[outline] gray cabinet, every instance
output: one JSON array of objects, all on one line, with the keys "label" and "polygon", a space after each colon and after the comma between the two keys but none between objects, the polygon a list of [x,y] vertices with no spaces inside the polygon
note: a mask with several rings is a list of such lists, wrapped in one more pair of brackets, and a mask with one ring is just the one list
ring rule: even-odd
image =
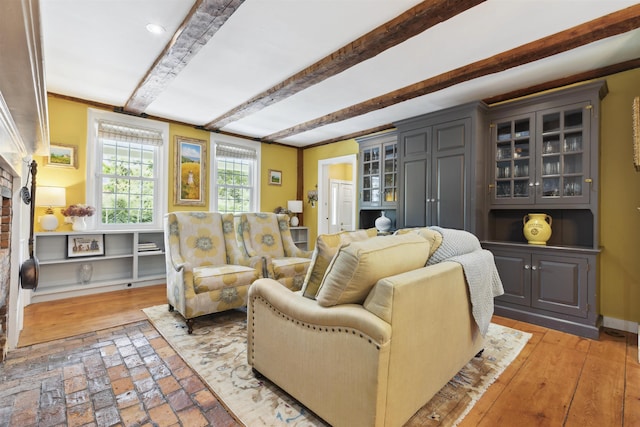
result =
[{"label": "gray cabinet", "polygon": [[481,215],[484,198],[482,196],[484,177],[484,155],[487,106],[481,103],[472,103],[395,123],[399,133],[398,143],[399,161],[398,175],[399,189],[397,227],[408,227],[434,225],[450,228],[464,229],[480,234],[483,222]]},{"label": "gray cabinet", "polygon": [[359,177],[358,181],[359,197],[359,228],[373,228],[375,219],[381,216],[382,211],[392,220],[392,229],[395,229],[396,217],[396,209],[398,197],[398,145],[397,132],[393,131],[381,133],[355,139],[359,144]]},{"label": "gray cabinet", "polygon": [[507,204],[512,205],[522,204],[531,205],[589,204],[593,180],[590,157],[592,150],[591,126],[592,100],[586,99],[573,104],[567,104],[565,100],[557,100],[558,106],[529,113],[505,117],[493,113],[491,123],[491,137],[493,152],[492,184],[490,184],[492,198],[491,202],[495,205]]},{"label": "gray cabinet", "polygon": [[[505,288],[505,294],[495,300],[497,314],[597,339],[601,320],[598,305],[598,286],[597,279],[599,246],[598,231],[598,199],[599,105],[607,90],[605,81],[597,81],[542,95],[503,104],[491,108],[488,194],[490,195],[486,218],[487,239],[482,246],[492,251]],[[553,217],[552,234],[546,245],[528,245],[523,233],[523,217],[532,212],[544,213]]]},{"label": "gray cabinet", "polygon": [[485,242],[482,246],[492,252],[506,293],[496,299],[495,314],[542,325],[594,339],[599,337],[599,317],[597,313],[596,270],[598,251],[585,249],[531,247],[524,245]]}]

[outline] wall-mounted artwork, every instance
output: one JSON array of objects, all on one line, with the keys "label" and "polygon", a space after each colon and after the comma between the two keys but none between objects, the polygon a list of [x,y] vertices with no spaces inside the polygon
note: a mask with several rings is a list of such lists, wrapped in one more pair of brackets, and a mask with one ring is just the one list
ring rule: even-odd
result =
[{"label": "wall-mounted artwork", "polygon": [[175,151],[174,155],[175,159],[174,180],[175,185],[174,190],[174,205],[205,206],[205,201],[204,192],[206,187],[207,155],[206,141],[202,140],[176,136],[175,139]]},{"label": "wall-mounted artwork", "polygon": [[271,185],[282,185],[282,172],[278,170],[274,170],[270,169],[269,171],[268,184]]},{"label": "wall-mounted artwork", "polygon": [[50,152],[49,156],[45,158],[45,165],[49,166],[71,168],[78,168],[77,154],[79,146],[54,143],[50,143]]}]

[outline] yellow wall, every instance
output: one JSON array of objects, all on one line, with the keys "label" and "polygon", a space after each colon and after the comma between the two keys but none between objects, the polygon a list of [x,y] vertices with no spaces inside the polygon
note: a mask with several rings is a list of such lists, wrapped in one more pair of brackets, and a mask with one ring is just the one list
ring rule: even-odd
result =
[{"label": "yellow wall", "polygon": [[[45,158],[36,156],[34,158],[39,165],[36,180],[38,186],[53,186],[66,187],[66,198],[67,206],[77,203],[84,203],[86,191],[86,174],[87,106],[83,104],[49,96],[48,101],[50,140],[52,144],[57,144],[73,145],[78,147],[77,157],[78,163],[78,169],[47,166]],[[61,208],[55,208],[54,212],[60,221],[57,231],[71,231],[71,224],[64,224],[64,218],[60,212]],[[44,215],[44,208],[36,208],[36,219],[34,231],[42,231],[37,219],[39,215]]]},{"label": "yellow wall", "polygon": [[[316,189],[318,182],[318,161],[358,153],[358,144],[354,139],[348,140],[303,150],[303,157],[304,170],[303,177],[304,182],[303,187],[304,198],[303,217],[303,224],[309,228],[309,241],[314,243],[317,236],[317,203],[315,208],[312,208],[306,197],[307,191]],[[310,247],[314,246],[311,243]]]},{"label": "yellow wall", "polygon": [[352,165],[346,163],[344,164],[337,164],[329,165],[328,172],[330,180],[331,179],[348,181],[352,181]]},{"label": "yellow wall", "polygon": [[640,95],[640,69],[608,76],[607,81],[609,92],[602,102],[601,114],[600,179],[600,242],[602,247],[600,277],[601,300],[600,312],[607,317],[636,322],[640,322],[640,213],[637,208],[640,207],[640,172],[636,172],[633,164],[631,107],[633,98]]},{"label": "yellow wall", "polygon": [[[272,212],[278,207],[282,207],[286,209],[288,200],[296,200],[297,190],[297,149],[278,145],[268,144],[263,144],[261,158],[261,204],[260,209],[264,212]],[[282,172],[282,185],[271,185],[268,183],[269,169],[277,170]]]}]

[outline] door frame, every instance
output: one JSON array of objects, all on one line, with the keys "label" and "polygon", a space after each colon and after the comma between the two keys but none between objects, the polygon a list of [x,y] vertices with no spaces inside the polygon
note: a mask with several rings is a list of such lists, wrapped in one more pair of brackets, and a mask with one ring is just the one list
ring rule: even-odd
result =
[{"label": "door frame", "polygon": [[[357,186],[357,179],[358,173],[357,166],[357,154],[351,154],[332,158],[318,160],[318,200],[317,221],[318,227],[317,234],[327,234],[329,229],[328,220],[328,205],[330,184],[329,183],[329,165],[350,163],[352,166],[352,181],[355,189]],[[358,207],[358,201],[356,197],[356,203],[353,204],[352,218],[352,222],[357,228],[356,214]]]}]

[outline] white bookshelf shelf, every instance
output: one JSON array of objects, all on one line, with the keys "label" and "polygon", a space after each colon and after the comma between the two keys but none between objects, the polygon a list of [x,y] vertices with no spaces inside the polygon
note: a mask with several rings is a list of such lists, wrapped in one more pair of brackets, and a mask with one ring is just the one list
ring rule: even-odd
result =
[{"label": "white bookshelf shelf", "polygon": [[[35,232],[34,250],[40,266],[38,289],[32,292],[31,299],[32,303],[117,290],[135,286],[139,287],[165,283],[166,279],[163,229],[137,231],[104,231],[92,230],[84,232]],[[67,257],[68,240],[69,236],[96,235],[104,235],[104,255],[85,257]],[[91,267],[91,278],[87,283],[82,282],[80,269],[88,263]],[[159,250],[137,251],[140,243],[154,243]]]}]

